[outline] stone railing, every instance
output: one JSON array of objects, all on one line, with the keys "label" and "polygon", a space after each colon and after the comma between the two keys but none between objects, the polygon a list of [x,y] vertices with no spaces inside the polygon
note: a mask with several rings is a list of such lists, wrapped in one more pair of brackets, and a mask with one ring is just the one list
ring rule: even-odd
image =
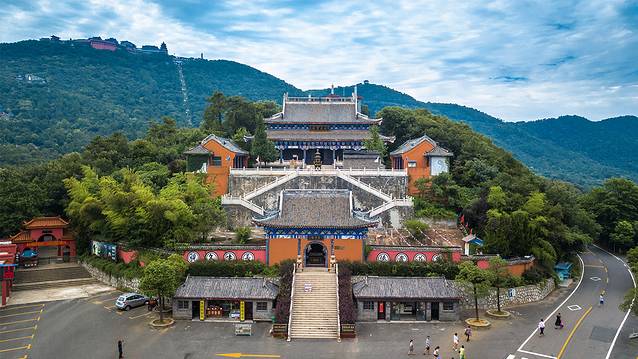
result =
[{"label": "stone railing", "polygon": [[81,264],[89,273],[92,277],[105,284],[112,287],[121,289],[130,290],[135,292],[139,292],[140,279],[138,278],[128,279],[120,277],[116,277],[102,271],[95,267],[94,267],[87,263],[81,261]]},{"label": "stone railing", "polygon": [[254,168],[230,168],[230,175],[243,175],[247,176],[260,175],[279,175],[283,176],[295,172],[302,176],[336,175],[338,173],[343,173],[352,176],[372,176],[395,177],[403,177],[407,176],[407,170],[405,169],[368,168],[354,169],[350,168],[346,169],[324,168],[320,170],[315,170],[314,167],[300,168],[278,167],[258,167]]}]

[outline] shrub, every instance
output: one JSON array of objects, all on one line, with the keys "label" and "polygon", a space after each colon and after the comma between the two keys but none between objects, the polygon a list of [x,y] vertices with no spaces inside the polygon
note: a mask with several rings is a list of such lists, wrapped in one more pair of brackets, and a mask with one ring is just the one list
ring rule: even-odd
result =
[{"label": "shrub", "polygon": [[351,279],[351,270],[347,266],[341,267],[341,264],[339,267],[339,274],[338,278],[339,282],[339,304],[340,324],[353,324],[355,321],[355,311]]},{"label": "shrub", "polygon": [[120,262],[114,262],[111,260],[86,254],[80,257],[81,261],[113,277],[127,279],[142,278],[143,270],[136,261],[127,264]]},{"label": "shrub", "polygon": [[442,276],[448,279],[454,279],[458,273],[458,268],[456,264],[450,261],[438,261],[436,262],[412,262],[408,263],[394,262],[339,262],[340,271],[344,268],[348,268],[352,275],[394,276],[415,277],[429,277]]},{"label": "shrub", "polygon": [[281,324],[288,324],[290,312],[291,297],[294,263],[291,259],[283,262],[279,264],[280,274],[279,292],[278,294],[275,309],[275,322]]},{"label": "shrub", "polygon": [[405,220],[404,225],[409,232],[412,236],[418,239],[422,239],[425,238],[425,232],[428,230],[429,226],[425,223],[417,219],[415,219]]},{"label": "shrub", "polygon": [[249,242],[250,241],[252,232],[250,227],[240,227],[236,229],[235,235],[235,239],[237,243],[241,244],[245,244]]},{"label": "shrub", "polygon": [[525,271],[522,276],[526,284],[535,284],[539,283],[544,280],[547,276],[547,272],[546,274],[540,267],[536,266],[533,267]]},{"label": "shrub", "polygon": [[267,266],[261,262],[253,261],[197,261],[189,265],[188,272],[189,275],[198,276],[226,277],[248,277],[265,273]]}]

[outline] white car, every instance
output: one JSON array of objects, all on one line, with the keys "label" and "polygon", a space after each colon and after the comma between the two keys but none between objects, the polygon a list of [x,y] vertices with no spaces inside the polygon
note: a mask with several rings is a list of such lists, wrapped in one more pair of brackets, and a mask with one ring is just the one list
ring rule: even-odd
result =
[{"label": "white car", "polygon": [[118,309],[127,311],[132,308],[141,306],[145,305],[149,303],[149,298],[141,294],[135,293],[125,293],[121,295],[116,299],[115,305]]}]

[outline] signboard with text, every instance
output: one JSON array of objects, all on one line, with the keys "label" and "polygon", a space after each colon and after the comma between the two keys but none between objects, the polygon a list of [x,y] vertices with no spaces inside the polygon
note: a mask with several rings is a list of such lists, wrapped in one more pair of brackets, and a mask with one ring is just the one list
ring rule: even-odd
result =
[{"label": "signboard with text", "polygon": [[113,243],[94,241],[92,241],[91,246],[91,253],[96,256],[117,261],[117,245]]}]

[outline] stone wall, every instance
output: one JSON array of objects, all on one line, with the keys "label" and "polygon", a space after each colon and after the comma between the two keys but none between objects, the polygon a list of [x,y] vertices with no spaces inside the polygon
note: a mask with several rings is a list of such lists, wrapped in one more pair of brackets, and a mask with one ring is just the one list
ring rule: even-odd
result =
[{"label": "stone wall", "polygon": [[103,283],[112,287],[130,290],[135,292],[139,292],[139,286],[140,280],[137,278],[131,279],[119,278],[115,277],[103,272],[96,268],[86,263],[81,262],[81,264],[89,273],[93,277],[99,281]]},{"label": "stone wall", "polygon": [[[504,288],[500,290],[500,299],[502,308],[540,301],[544,299],[548,295],[555,289],[555,285],[554,280],[550,278],[544,282],[534,285],[522,286],[508,289]],[[479,298],[478,302],[479,308],[484,310],[497,308],[496,289],[492,289],[487,297]],[[472,290],[464,288],[462,290],[465,292],[463,304],[465,308],[472,309],[474,308],[474,304]],[[510,293],[511,289],[515,292]],[[509,297],[511,293],[513,296]]]}]

